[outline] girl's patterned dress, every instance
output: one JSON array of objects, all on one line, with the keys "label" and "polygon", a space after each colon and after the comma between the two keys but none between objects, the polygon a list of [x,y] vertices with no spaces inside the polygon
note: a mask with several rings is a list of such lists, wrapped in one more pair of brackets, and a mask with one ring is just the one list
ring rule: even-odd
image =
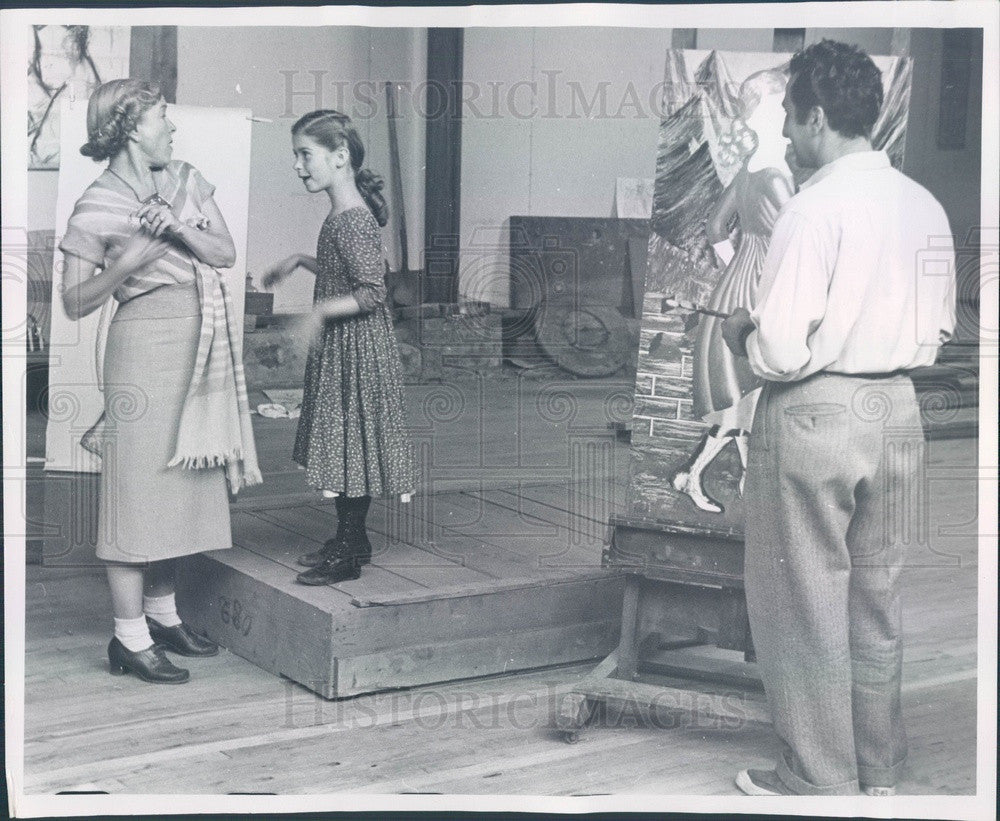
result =
[{"label": "girl's patterned dress", "polygon": [[342,320],[328,321],[320,339],[311,346],[306,365],[303,404],[292,458],[305,468],[308,485],[350,497],[365,496],[386,497],[413,493],[415,476],[411,442],[407,432],[401,364],[386,298],[381,237],[378,224],[366,206],[358,206],[326,217],[318,241],[314,302],[351,294],[363,309],[361,314]]}]

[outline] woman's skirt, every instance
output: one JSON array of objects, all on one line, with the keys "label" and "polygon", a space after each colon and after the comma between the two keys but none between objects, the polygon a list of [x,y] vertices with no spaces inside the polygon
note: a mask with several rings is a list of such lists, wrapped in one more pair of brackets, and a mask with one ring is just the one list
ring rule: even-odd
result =
[{"label": "woman's skirt", "polygon": [[191,379],[201,326],[200,303],[194,283],[159,288],[120,305],[110,326],[104,364],[106,426],[102,462],[97,557],[107,561],[136,564],[151,562],[231,546],[231,537],[227,487],[222,467],[195,470],[166,466],[174,454],[181,408]]},{"label": "woman's skirt", "polygon": [[[723,318],[704,315],[700,320],[693,353],[693,414],[710,424],[721,424],[733,427],[745,427],[747,413],[740,413],[736,407],[743,397],[762,385],[762,380],[753,373],[746,358],[733,356],[721,335]],[[708,307],[713,310],[728,314],[738,307],[752,309],[761,270],[767,249],[767,240],[757,235],[747,232],[742,235],[737,251],[712,294]],[[753,414],[756,396],[750,400],[750,421]]]}]

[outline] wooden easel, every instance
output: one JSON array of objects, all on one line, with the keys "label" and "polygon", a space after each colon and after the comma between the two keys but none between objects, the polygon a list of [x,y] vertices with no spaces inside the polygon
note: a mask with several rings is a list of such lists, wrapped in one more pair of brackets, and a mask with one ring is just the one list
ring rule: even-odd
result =
[{"label": "wooden easel", "polygon": [[[622,517],[612,517],[612,540],[603,557],[603,564],[626,573],[619,646],[572,691],[562,698],[556,725],[565,741],[573,744],[601,706],[638,707],[660,713],[685,713],[733,727],[748,721],[768,723],[769,716],[755,668],[743,593],[743,544],[738,534]],[[689,651],[710,646],[721,649],[743,651],[743,660]]]}]

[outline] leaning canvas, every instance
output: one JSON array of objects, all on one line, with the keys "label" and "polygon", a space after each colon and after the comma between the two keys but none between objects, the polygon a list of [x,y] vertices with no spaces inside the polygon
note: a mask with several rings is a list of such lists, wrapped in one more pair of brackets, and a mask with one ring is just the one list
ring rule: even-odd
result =
[{"label": "leaning canvas", "polygon": [[[725,348],[720,331],[724,315],[740,305],[750,308],[772,225],[782,204],[806,178],[781,138],[783,111],[781,105],[790,54],[671,50],[667,54],[653,199],[653,209],[633,411],[629,511],[630,518],[691,526],[725,535],[741,535],[743,518],[741,480],[756,394],[755,378],[743,360],[734,360]],[[873,134],[874,147],[886,150],[894,166],[902,167],[911,79],[911,60],[900,57],[873,57],[883,77],[884,105]]]}]

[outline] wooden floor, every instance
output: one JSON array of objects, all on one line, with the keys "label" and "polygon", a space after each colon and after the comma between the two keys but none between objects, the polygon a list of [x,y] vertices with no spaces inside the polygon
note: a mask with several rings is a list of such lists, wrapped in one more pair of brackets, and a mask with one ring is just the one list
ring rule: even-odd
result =
[{"label": "wooden floor", "polygon": [[[776,748],[770,727],[755,723],[722,730],[680,720],[676,727],[637,726],[627,717],[588,729],[579,745],[563,744],[553,726],[559,698],[594,668],[595,662],[413,688],[337,701],[325,700],[230,653],[191,662],[192,682],[180,687],[158,687],[108,675],[105,648],[110,635],[110,606],[100,567],[28,567],[25,717],[25,772],[27,793],[47,793],[80,788],[133,793],[366,793],[579,794],[612,793],[735,795],[732,777],[742,766],[767,764]],[[501,538],[495,519],[515,510],[528,531],[580,551],[593,562],[608,515],[625,510],[623,447],[600,453],[585,447],[607,423],[613,397],[628,386],[607,382],[522,387],[505,379],[466,388],[447,408],[439,385],[411,389],[410,406],[445,421],[427,438],[437,467],[431,492],[436,517],[452,514],[454,531],[478,542]],[[912,749],[901,790],[911,793],[969,794],[975,791],[976,705],[976,447],[972,439],[930,442],[930,506],[924,528],[930,539],[914,545],[905,576],[905,710]],[[294,468],[289,466],[285,489],[243,499],[240,513],[274,524],[282,520],[281,499],[297,504]],[[604,491],[587,486],[586,459],[611,458]]]}]

